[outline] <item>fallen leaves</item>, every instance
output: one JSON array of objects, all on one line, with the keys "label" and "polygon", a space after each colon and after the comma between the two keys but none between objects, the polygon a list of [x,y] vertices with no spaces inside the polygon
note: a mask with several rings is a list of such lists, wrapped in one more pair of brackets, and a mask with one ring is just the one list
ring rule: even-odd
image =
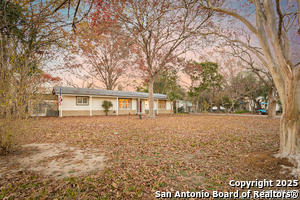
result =
[{"label": "fallen leaves", "polygon": [[[27,143],[37,142],[42,143],[65,143],[69,146],[84,149],[93,148],[105,153],[106,161],[104,170],[96,171],[92,174],[86,174],[81,176],[62,179],[55,181],[44,175],[39,174],[36,179],[28,179],[37,173],[32,171],[27,174],[13,174],[8,178],[1,178],[1,197],[3,198],[13,193],[18,198],[22,197],[31,198],[37,197],[58,198],[87,198],[130,199],[134,198],[155,199],[155,191],[199,191],[204,190],[209,192],[213,190],[224,191],[234,190],[228,184],[229,180],[255,180],[255,178],[266,179],[286,179],[289,174],[279,174],[281,160],[273,158],[270,154],[279,148],[279,120],[272,120],[253,117],[225,116],[175,116],[171,117],[163,115],[151,120],[139,120],[137,116],[112,116],[88,117],[44,118],[36,119],[35,127],[32,127],[33,137],[27,139]],[[8,187],[7,182],[14,181],[14,187]],[[54,160],[61,158],[57,156],[50,159]],[[27,185],[38,183],[39,185]]]}]

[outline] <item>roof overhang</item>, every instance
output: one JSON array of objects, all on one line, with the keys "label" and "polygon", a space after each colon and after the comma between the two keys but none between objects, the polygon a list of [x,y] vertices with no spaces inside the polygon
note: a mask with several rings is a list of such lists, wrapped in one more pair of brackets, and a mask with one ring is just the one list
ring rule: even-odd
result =
[{"label": "roof overhang", "polygon": [[[148,99],[148,93],[132,92],[124,91],[104,90],[97,89],[77,88],[67,87],[55,86],[53,89],[53,94],[59,95],[60,93],[65,95],[76,96],[88,96],[107,97],[115,98],[118,97],[125,98]],[[156,99],[167,100],[167,95],[161,94],[155,94],[154,92],[153,96],[155,100]]]}]

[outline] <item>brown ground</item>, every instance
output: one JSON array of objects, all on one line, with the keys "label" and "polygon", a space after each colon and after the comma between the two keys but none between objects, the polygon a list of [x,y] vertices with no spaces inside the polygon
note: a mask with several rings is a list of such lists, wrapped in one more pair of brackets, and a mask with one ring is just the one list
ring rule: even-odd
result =
[{"label": "brown ground", "polygon": [[[2,171],[0,181],[1,193],[0,197],[21,198],[73,198],[91,199],[95,198],[120,199],[140,198],[145,199],[155,199],[155,191],[171,192],[180,191],[235,191],[239,188],[233,188],[228,185],[230,180],[246,181],[251,180],[292,180],[296,178],[289,175],[289,168],[281,166],[293,166],[285,159],[277,159],[272,156],[279,148],[279,119],[270,120],[265,118],[238,116],[187,115],[165,116],[161,115],[154,119],[145,119],[139,120],[137,116],[68,117],[62,118],[43,118],[35,119],[32,128],[32,136],[28,137],[27,144],[36,143],[32,146],[25,146],[17,152],[5,157],[0,157]],[[46,143],[50,149],[58,149],[51,145],[59,146],[60,150],[42,154],[42,148],[38,153],[34,152],[37,144],[44,148]],[[93,156],[93,160],[99,159],[96,165],[91,164],[86,155]],[[34,160],[34,162],[26,163],[24,159],[28,161]],[[289,190],[296,188],[279,188]],[[58,169],[70,166],[64,170]],[[250,188],[257,191],[259,188]],[[75,169],[76,165],[81,166]]]},{"label": "brown ground", "polygon": [[19,149],[8,156],[1,156],[1,168],[0,177],[11,176],[9,175],[18,172],[26,171],[26,170],[39,172],[50,177],[57,179],[74,176],[79,176],[84,174],[84,173],[98,170],[103,169],[104,165],[104,153],[100,153],[98,149],[89,149],[81,150],[77,148],[67,146],[63,143],[57,143],[59,144],[51,143],[33,143],[24,145]]}]

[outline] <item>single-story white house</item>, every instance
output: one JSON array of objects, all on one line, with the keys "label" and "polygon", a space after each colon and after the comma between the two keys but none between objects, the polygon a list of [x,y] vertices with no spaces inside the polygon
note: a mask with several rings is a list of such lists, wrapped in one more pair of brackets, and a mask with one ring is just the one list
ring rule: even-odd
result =
[{"label": "single-story white house", "polygon": [[[61,94],[62,99],[61,104],[58,109],[60,117],[67,116],[84,116],[105,115],[104,108],[102,107],[103,101],[107,100],[112,102],[113,106],[109,110],[108,115],[115,115],[138,114],[145,114],[149,110],[148,93],[121,91],[94,89],[79,88],[67,87],[55,86],[53,89],[53,94],[57,96],[58,101]],[[156,114],[170,114],[170,108],[171,110],[170,101],[166,95],[162,94],[154,94],[154,109]]]}]

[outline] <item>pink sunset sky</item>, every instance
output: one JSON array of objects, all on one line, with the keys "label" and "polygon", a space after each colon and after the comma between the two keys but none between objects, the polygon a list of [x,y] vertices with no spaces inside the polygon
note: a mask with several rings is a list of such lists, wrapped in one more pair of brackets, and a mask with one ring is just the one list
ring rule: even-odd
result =
[{"label": "pink sunset sky", "polygon": [[[206,60],[212,62],[218,63],[219,67],[223,68],[227,66],[223,66],[222,57],[216,53],[212,55],[208,53],[213,51],[214,46],[208,46],[210,47],[201,48],[196,52],[188,52],[180,56],[183,58],[195,60],[197,62],[202,62]],[[123,91],[135,91],[135,88],[143,83],[143,80],[137,76],[131,77],[132,74],[136,75],[135,71],[134,73],[130,74],[120,77],[119,82],[123,87]],[[300,60],[300,53],[299,36],[295,30],[290,34],[291,42],[291,59],[294,64],[298,63]],[[60,71],[53,73],[63,79],[70,77],[74,83],[80,87],[85,87],[85,83],[81,80],[77,78],[75,74],[72,74]],[[180,79],[180,83],[183,88],[188,89],[191,82],[187,76],[181,72],[179,72]],[[227,22],[223,23],[219,23],[221,27],[228,30],[237,29],[237,27],[244,27],[238,22],[235,24],[231,24]],[[237,9],[245,2],[228,1],[227,4],[231,9]],[[258,40],[253,33],[251,36],[251,44],[258,47],[260,46]],[[96,86],[100,88],[105,88],[102,83],[93,79]],[[249,20],[255,25],[255,15],[251,14]],[[64,79],[60,84],[67,87],[67,83]],[[77,62],[81,62],[83,60],[78,57]],[[284,6],[286,1],[281,1]],[[61,63],[57,63],[54,65],[61,65]],[[242,36],[240,39],[244,39]],[[54,64],[50,64],[51,66]]]}]

